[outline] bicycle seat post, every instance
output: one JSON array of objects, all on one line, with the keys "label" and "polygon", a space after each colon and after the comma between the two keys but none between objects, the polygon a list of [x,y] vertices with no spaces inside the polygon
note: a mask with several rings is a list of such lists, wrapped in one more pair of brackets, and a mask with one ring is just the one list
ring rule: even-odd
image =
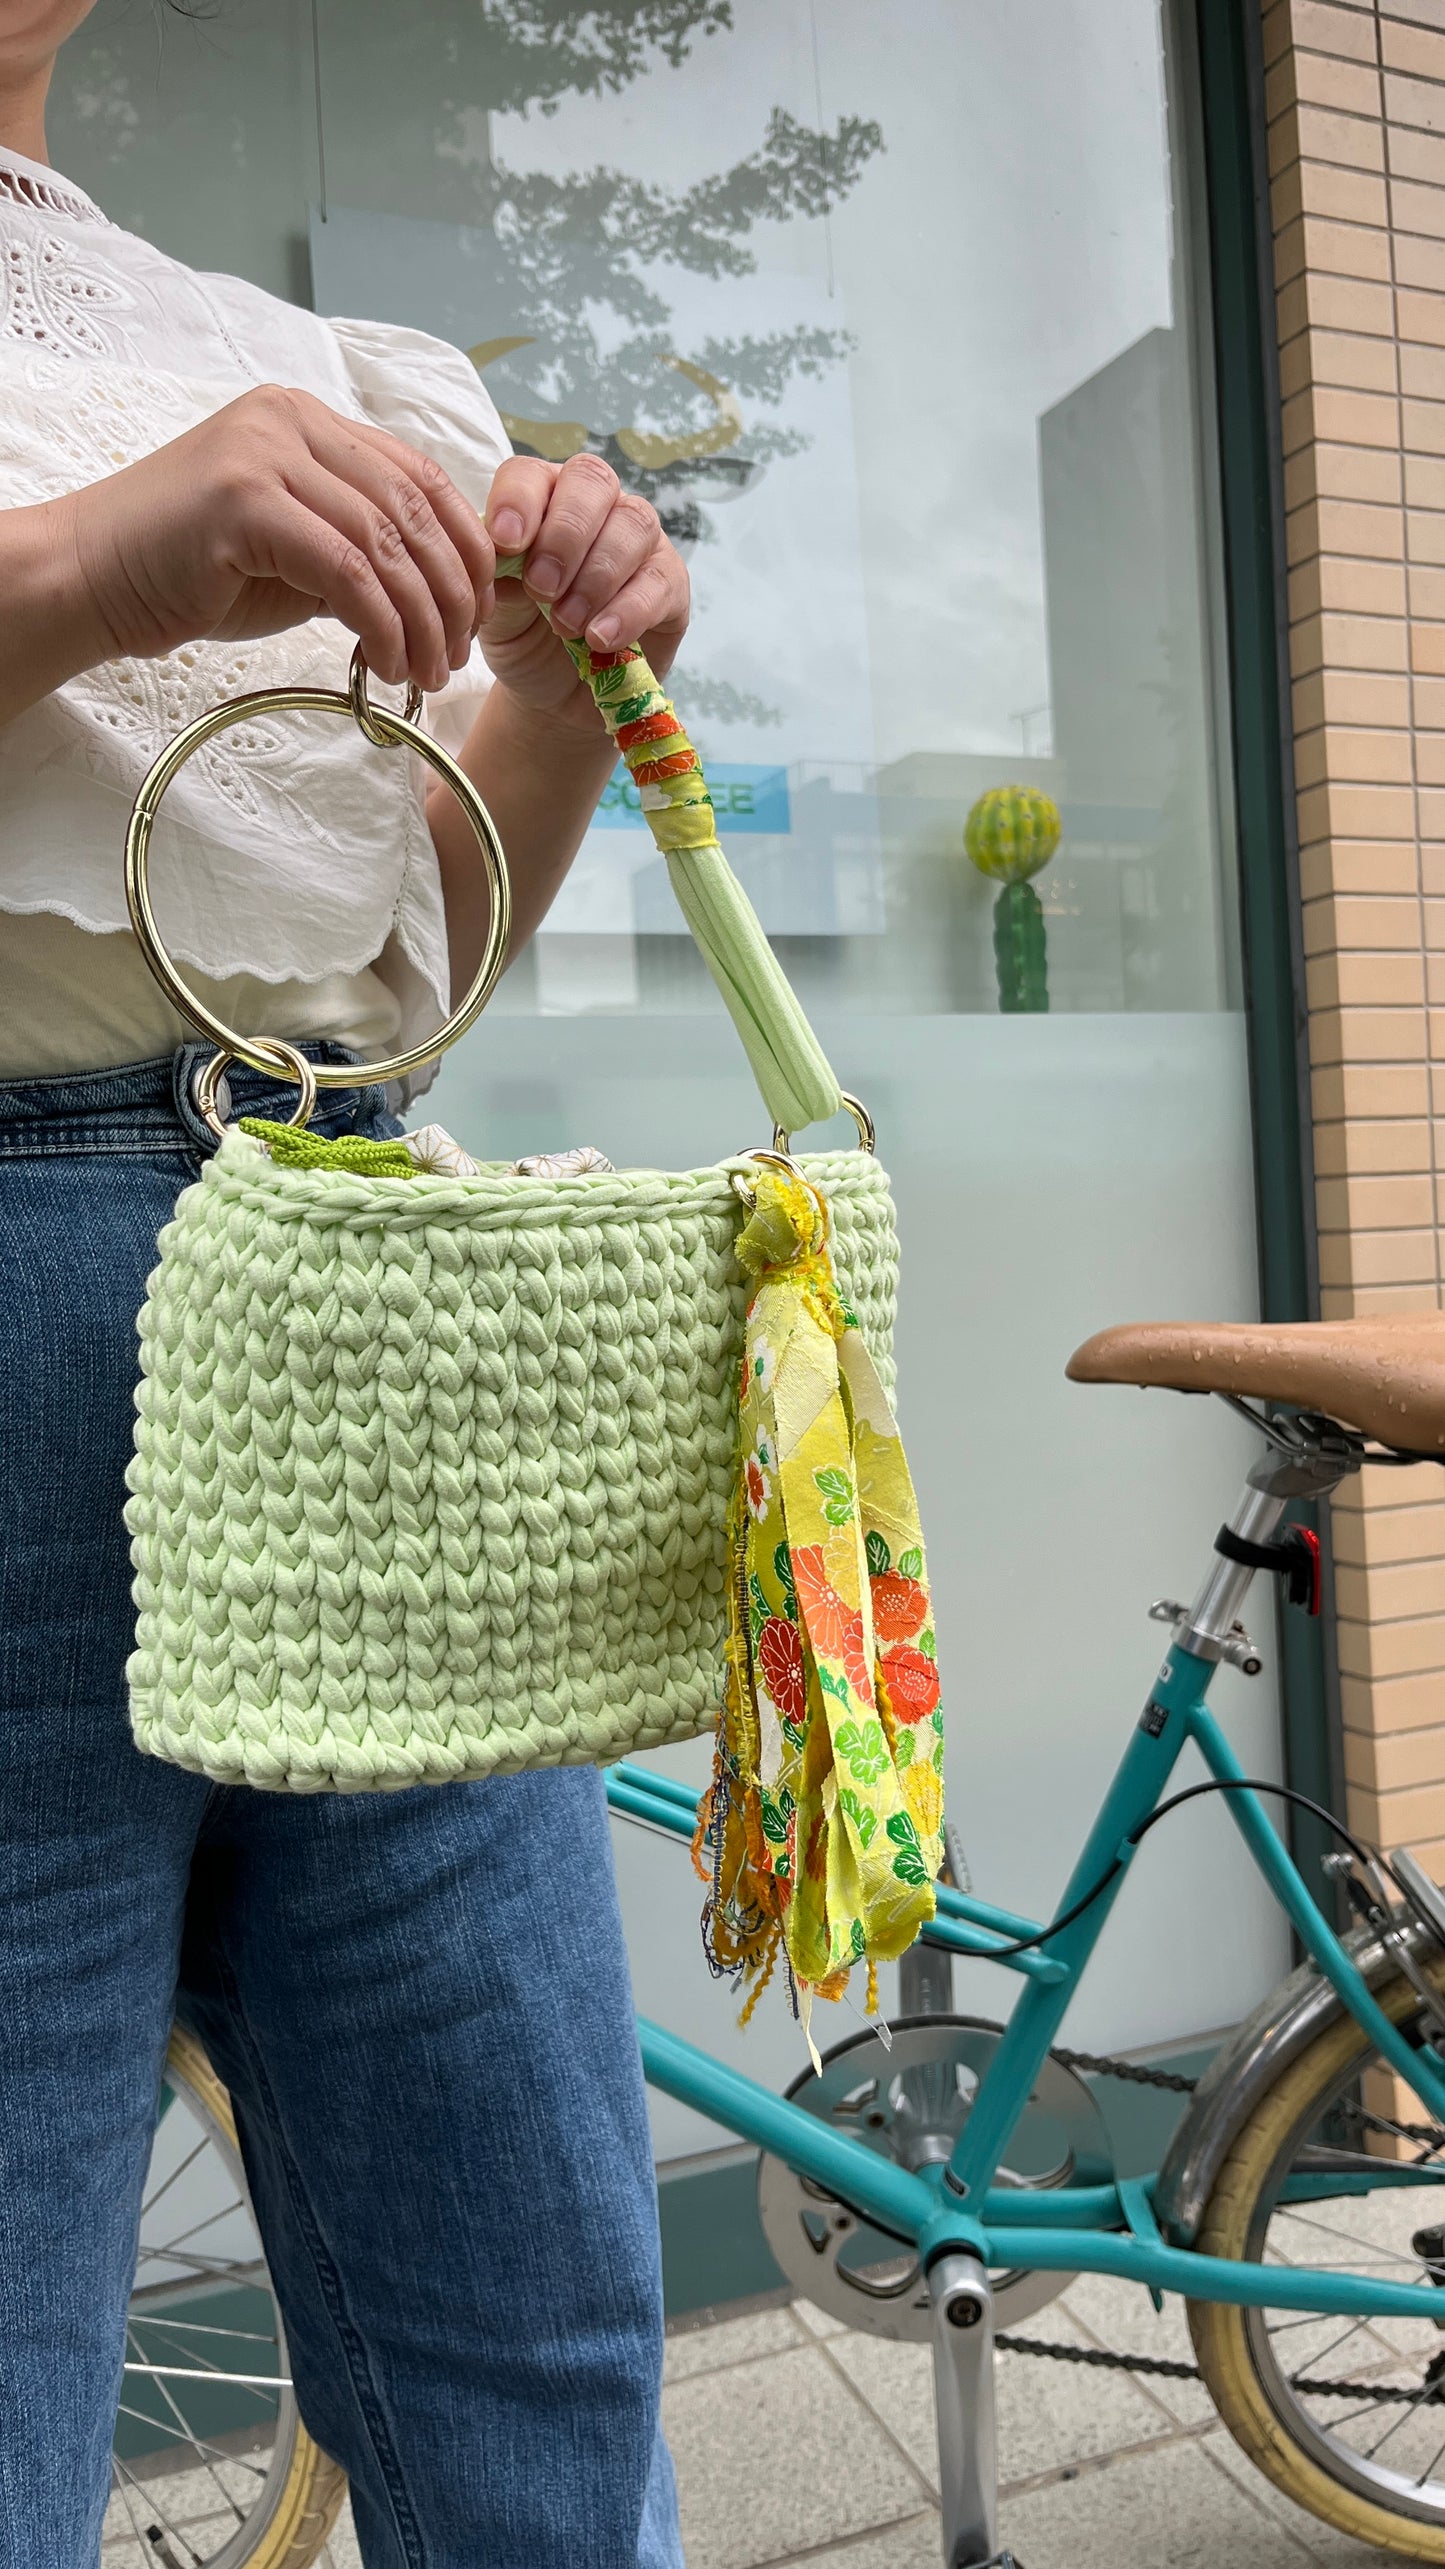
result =
[{"label": "bicycle seat post", "polygon": [[[1227,1530],[1248,1545],[1266,1545],[1275,1534],[1292,1499],[1324,1497],[1361,1464],[1362,1443],[1327,1421],[1304,1415],[1288,1423],[1269,1421],[1270,1445],[1247,1475],[1246,1488]],[[1215,1661],[1233,1654],[1240,1610],[1256,1571],[1247,1563],[1216,1552],[1192,1607],[1176,1626],[1178,1644],[1198,1658]]]}]

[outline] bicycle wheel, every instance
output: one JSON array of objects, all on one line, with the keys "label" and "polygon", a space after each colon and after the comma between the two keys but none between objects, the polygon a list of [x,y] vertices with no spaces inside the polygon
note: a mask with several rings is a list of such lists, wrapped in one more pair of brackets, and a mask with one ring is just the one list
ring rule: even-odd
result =
[{"label": "bicycle wheel", "polygon": [[288,2381],[284,2333],[250,2209],[229,2098],[198,2043],[178,2028],[172,2034],[166,2069],[166,2094],[147,2181],[137,2273],[129,2311],[125,2372],[112,2466],[113,2486],[102,2546],[103,2569],[302,2569],[318,2560],[345,2496],[345,2474],[305,2435]]},{"label": "bicycle wheel", "polygon": [[[1321,2318],[1281,2309],[1246,2310],[1190,2301],[1187,2316],[1199,2362],[1221,2418],[1245,2453],[1280,2489],[1319,2518],[1363,2543],[1422,2562],[1445,2561],[1445,2298],[1440,2321]],[[1195,2246],[1210,2256],[1332,2268],[1378,2279],[1426,2283],[1445,2274],[1439,2246],[1416,2236],[1445,2220],[1445,2131],[1423,2121],[1420,2104],[1398,2086],[1352,2017],[1328,2027],[1281,2075],[1242,2130],[1216,2180]],[[1421,2171],[1418,2181],[1291,2202],[1280,2199],[1291,2173],[1327,2189],[1333,2180],[1362,2177],[1402,2158]],[[1374,1994],[1412,2041],[1423,2039],[1419,1998],[1403,1977]]]}]

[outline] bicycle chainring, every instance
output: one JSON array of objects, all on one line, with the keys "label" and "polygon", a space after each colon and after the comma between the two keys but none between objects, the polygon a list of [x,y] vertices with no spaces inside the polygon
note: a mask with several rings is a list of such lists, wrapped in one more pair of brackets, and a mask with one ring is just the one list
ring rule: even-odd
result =
[{"label": "bicycle chainring", "polygon": [[[992,2021],[956,2015],[894,2019],[890,2051],[870,2029],[848,2039],[824,2054],[821,2077],[807,2069],[788,2089],[788,2100],[915,2173],[946,2162],[1004,2032]],[[758,2197],[761,2221],[772,2253],[795,2291],[853,2329],[896,2340],[927,2343],[931,2335],[931,2301],[917,2253],[769,2153],[759,2162]],[[1115,2171],[1107,2127],[1091,2090],[1077,2072],[1053,2058],[1046,2061],[1010,2144],[1010,2166],[999,2170],[997,2184],[1033,2188],[1112,2183]],[[997,2324],[1012,2326],[1051,2302],[1073,2280],[1068,2274],[1009,2269],[993,2275]]]}]

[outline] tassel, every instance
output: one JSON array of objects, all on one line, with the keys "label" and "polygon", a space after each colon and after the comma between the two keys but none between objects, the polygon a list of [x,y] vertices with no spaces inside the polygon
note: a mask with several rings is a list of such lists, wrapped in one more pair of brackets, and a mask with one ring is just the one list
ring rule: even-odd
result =
[{"label": "tassel", "polygon": [[828,1254],[826,1205],[804,1179],[760,1165],[753,1209],[737,1248],[752,1285],[741,1379],[739,1465],[729,1520],[729,1609],[724,1700],[717,1733],[713,1779],[700,1816],[694,1857],[711,1878],[703,1932],[712,1968],[756,1991],[785,1954],[810,2042],[813,1997],[841,1998],[854,1964],[867,1964],[876,2006],[875,1963],[902,1955],[934,1913],[933,1881],[942,1861],[942,1715],[923,1549],[914,1494],[895,1420],[853,1315],[841,1303]]}]

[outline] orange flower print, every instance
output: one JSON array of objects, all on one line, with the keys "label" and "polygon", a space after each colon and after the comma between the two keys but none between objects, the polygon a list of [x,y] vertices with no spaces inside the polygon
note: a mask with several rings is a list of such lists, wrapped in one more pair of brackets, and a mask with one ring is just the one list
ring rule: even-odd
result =
[{"label": "orange flower print", "polygon": [[842,1655],[850,1613],[826,1576],[822,1546],[815,1543],[792,1552],[792,1565],[796,1594],[810,1640],[817,1655],[835,1660]]},{"label": "orange flower print", "polygon": [[748,1456],[744,1469],[744,1484],[748,1513],[754,1522],[760,1522],[767,1514],[772,1502],[772,1449],[766,1438],[760,1436],[754,1452]]},{"label": "orange flower print", "polygon": [[919,1650],[896,1646],[883,1654],[881,1664],[893,1711],[898,1720],[906,1724],[917,1724],[933,1711],[939,1700],[940,1684],[937,1664]]},{"label": "orange flower print", "polygon": [[803,1870],[806,1878],[816,1882],[825,1881],[827,1869],[827,1823],[822,1811],[815,1814],[808,1836]]},{"label": "orange flower print", "polygon": [[866,1656],[862,1612],[855,1612],[848,1617],[842,1640],[841,1656],[845,1671],[857,1697],[862,1704],[871,1706],[873,1701],[872,1672]]},{"label": "orange flower print", "polygon": [[802,1723],[806,1709],[806,1680],[801,1639],[794,1625],[782,1617],[773,1616],[764,1624],[758,1645],[758,1657],[763,1685],[782,1718],[795,1724]]},{"label": "orange flower print", "polygon": [[927,1618],[929,1602],[927,1590],[919,1580],[891,1571],[870,1580],[875,1632],[881,1645],[910,1640],[921,1630]]}]

